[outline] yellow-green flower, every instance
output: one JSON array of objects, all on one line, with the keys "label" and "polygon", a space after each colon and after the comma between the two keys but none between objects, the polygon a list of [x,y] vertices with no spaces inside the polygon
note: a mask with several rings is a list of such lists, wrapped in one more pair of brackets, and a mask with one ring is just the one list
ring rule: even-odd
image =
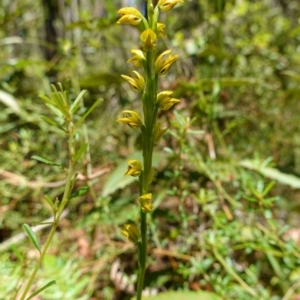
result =
[{"label": "yellow-green flower", "polygon": [[136,244],[137,244],[140,238],[140,232],[138,227],[134,224],[133,224],[127,223],[129,224],[124,224],[121,228],[121,233],[130,241]]},{"label": "yellow-green flower", "polygon": [[165,34],[164,28],[167,26],[163,23],[157,23],[157,33],[158,37],[166,37],[166,32]]},{"label": "yellow-green flower", "polygon": [[124,175],[129,175],[135,177],[141,176],[140,175],[142,171],[142,163],[140,161],[136,160],[129,160],[128,163],[128,168]]},{"label": "yellow-green flower", "polygon": [[154,134],[154,145],[157,145],[159,142],[164,133],[169,129],[165,128],[161,128],[161,122],[157,122],[155,125]]},{"label": "yellow-green flower", "polygon": [[139,201],[141,208],[141,210],[145,213],[151,212],[153,209],[152,199],[152,195],[150,192],[139,197]]},{"label": "yellow-green flower", "polygon": [[125,79],[130,85],[132,89],[136,92],[142,92],[144,89],[144,82],[145,82],[143,77],[140,73],[136,71],[132,71],[136,76],[137,77],[132,77],[124,75],[121,75],[121,77]]},{"label": "yellow-green flower", "polygon": [[136,8],[130,7],[126,7],[121,9],[117,13],[121,15],[121,17],[118,21],[117,24],[123,24],[134,25],[134,26],[139,24],[142,20],[143,16]]},{"label": "yellow-green flower", "polygon": [[143,50],[147,52],[153,50],[156,46],[156,38],[157,38],[155,33],[149,28],[148,28],[142,32],[140,36],[140,38],[143,44]]},{"label": "yellow-green flower", "polygon": [[127,63],[132,63],[134,66],[139,67],[142,63],[142,62],[146,60],[145,56],[143,52],[143,51],[137,49],[133,49],[132,48],[131,53],[135,54],[132,58],[127,61]]},{"label": "yellow-green flower", "polygon": [[157,95],[157,102],[161,110],[166,110],[170,109],[173,105],[180,102],[180,100],[179,99],[171,98],[171,96],[173,93],[173,91],[163,91]]},{"label": "yellow-green flower", "polygon": [[181,0],[159,0],[157,5],[158,5],[159,8],[163,11],[168,11],[172,9],[175,5],[179,3],[183,3],[185,1]]},{"label": "yellow-green flower", "polygon": [[134,111],[130,110],[124,110],[122,113],[122,118],[117,119],[117,122],[126,124],[130,127],[135,129],[139,129],[143,124],[141,119],[139,115],[139,114]]},{"label": "yellow-green flower", "polygon": [[155,62],[155,69],[158,75],[165,75],[169,70],[171,66],[176,60],[178,57],[178,55],[172,55],[171,52],[172,52],[171,50],[167,50],[165,51],[159,55]]}]

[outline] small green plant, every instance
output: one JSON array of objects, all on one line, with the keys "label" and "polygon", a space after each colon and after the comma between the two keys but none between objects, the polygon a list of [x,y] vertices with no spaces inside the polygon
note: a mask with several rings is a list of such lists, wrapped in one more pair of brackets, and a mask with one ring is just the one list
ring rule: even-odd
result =
[{"label": "small green plant", "polygon": [[125,224],[122,228],[122,232],[129,240],[137,245],[139,270],[137,293],[137,300],[141,299],[144,282],[145,272],[147,265],[147,214],[153,210],[152,196],[150,185],[153,179],[154,170],[152,164],[153,149],[167,129],[162,127],[161,122],[157,121],[157,115],[159,110],[167,110],[180,101],[172,97],[173,91],[170,90],[158,92],[158,81],[159,77],[166,75],[173,63],[177,60],[178,56],[173,54],[171,50],[168,49],[157,55],[157,45],[158,39],[166,36],[164,29],[166,25],[158,22],[159,15],[160,11],[170,11],[176,4],[184,2],[181,0],[159,0],[155,6],[152,0],[147,0],[147,17],[146,19],[140,11],[133,7],[126,7],[119,10],[120,17],[118,24],[132,25],[137,27],[141,32],[140,37],[142,44],[142,50],[138,49],[132,49],[133,57],[128,60],[128,63],[132,64],[136,67],[142,67],[144,72],[143,76],[137,71],[132,71],[133,76],[122,75],[134,91],[140,94],[142,100],[143,118],[135,111],[125,109],[122,113],[122,117],[116,121],[123,123],[134,129],[140,130],[142,139],[142,148],[143,162],[133,159],[128,161],[128,171],[124,174],[139,178],[139,196],[138,200],[140,207],[140,223],[138,227],[136,224]]},{"label": "small green plant", "polygon": [[37,273],[42,263],[48,249],[51,244],[54,235],[64,210],[68,204],[69,200],[82,194],[87,191],[87,187],[82,187],[79,191],[73,192],[74,183],[75,183],[77,175],[76,170],[76,164],[86,150],[88,145],[85,143],[81,144],[79,147],[75,141],[75,135],[85,119],[102,100],[100,99],[97,101],[81,116],[76,115],[80,107],[80,103],[86,91],[82,91],[75,100],[71,102],[68,90],[64,90],[61,84],[58,84],[58,89],[53,85],[53,93],[49,96],[41,96],[47,107],[53,112],[56,117],[52,118],[45,116],[41,117],[49,124],[63,131],[67,139],[69,156],[68,159],[68,166],[66,167],[54,162],[40,156],[33,156],[32,158],[46,164],[61,167],[65,172],[67,177],[66,180],[65,187],[62,199],[53,199],[47,195],[45,197],[53,212],[53,222],[51,222],[51,230],[43,248],[41,247],[37,238],[34,232],[29,225],[25,224],[22,226],[36,249],[39,251],[40,255],[35,267],[22,293],[20,300],[27,300],[31,299],[36,295],[40,293],[51,285],[55,284],[55,280],[52,280],[45,285],[34,292],[29,296],[27,296],[32,286]]}]

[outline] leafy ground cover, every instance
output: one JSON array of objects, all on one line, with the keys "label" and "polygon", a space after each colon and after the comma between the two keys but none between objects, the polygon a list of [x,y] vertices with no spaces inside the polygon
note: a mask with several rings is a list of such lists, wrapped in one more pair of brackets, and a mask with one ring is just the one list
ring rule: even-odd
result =
[{"label": "leafy ground cover", "polygon": [[[272,299],[298,299],[300,291],[299,208],[300,167],[299,136],[300,26],[298,1],[220,1],[202,1],[190,0],[164,16],[167,27],[166,45],[182,57],[162,84],[164,89],[172,89],[181,102],[171,111],[159,116],[170,129],[154,154],[156,170],[153,188],[155,195],[149,238],[150,265],[145,276],[149,294],[175,291],[180,299]],[[78,143],[83,140],[89,142],[89,154],[80,162],[75,190],[89,185],[89,192],[71,200],[35,283],[36,289],[53,279],[57,283],[45,290],[37,299],[131,299],[136,277],[137,259],[132,245],[121,237],[119,226],[135,219],[137,209],[135,195],[139,187],[132,178],[123,176],[127,167],[127,160],[140,155],[140,137],[115,121],[122,110],[135,105],[137,99],[119,75],[127,73],[128,50],[134,46],[138,37],[133,28],[127,27],[125,38],[123,29],[115,24],[120,3],[107,1],[58,2],[47,7],[42,1],[21,0],[1,2],[0,27],[0,105],[1,109],[0,148],[0,264],[0,299],[16,299],[20,286],[28,277],[38,254],[26,236],[22,235],[22,223],[34,225],[47,220],[52,214],[44,195],[54,199],[62,195],[65,177],[60,168],[30,159],[34,155],[40,155],[60,165],[67,163],[67,145],[62,133],[50,126],[41,117],[50,113],[38,96],[50,94],[50,83],[70,81],[70,90],[73,100],[82,88],[87,90],[81,112],[87,111],[99,97],[105,100],[89,117],[77,138]],[[50,229],[46,226],[36,233],[42,246]],[[171,294],[162,294],[148,299],[177,299]]]}]

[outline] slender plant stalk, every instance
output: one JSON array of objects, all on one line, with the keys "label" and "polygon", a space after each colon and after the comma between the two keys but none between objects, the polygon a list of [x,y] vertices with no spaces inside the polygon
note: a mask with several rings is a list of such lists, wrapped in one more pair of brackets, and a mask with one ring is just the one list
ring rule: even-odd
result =
[{"label": "slender plant stalk", "polygon": [[[82,116],[79,122],[75,126],[73,119],[74,114],[80,106],[79,104],[84,93],[84,91],[80,93],[74,103],[70,103],[69,98],[68,91],[64,91],[61,85],[59,83],[59,91],[53,85],[53,92],[50,97],[42,96],[41,97],[46,103],[51,110],[63,119],[63,126],[55,121],[51,120],[48,122],[53,126],[55,126],[63,130],[66,134],[68,138],[69,164],[68,168],[66,169],[67,177],[64,191],[61,202],[59,204],[58,199],[54,201],[50,199],[49,202],[53,211],[54,219],[50,233],[42,250],[40,256],[32,273],[25,287],[20,300],[25,300],[28,293],[33,283],[37,273],[42,264],[43,260],[52,241],[60,220],[62,214],[70,198],[76,177],[74,167],[76,162],[84,152],[79,149],[76,154],[74,136],[77,129],[79,129],[75,127],[80,125],[93,108]],[[42,161],[46,161],[43,158]],[[46,123],[47,119],[45,119]]]},{"label": "slender plant stalk", "polygon": [[177,3],[182,3],[184,0],[161,0],[157,1],[147,0],[147,19],[136,8],[130,7],[121,8],[118,12],[121,16],[117,24],[123,24],[137,26],[141,33],[140,38],[142,42],[142,50],[136,49],[130,51],[136,55],[127,62],[137,67],[143,66],[144,78],[138,71],[133,71],[135,77],[131,77],[124,75],[122,77],[127,80],[133,90],[141,94],[143,110],[143,121],[137,112],[129,110],[122,111],[123,117],[116,121],[126,124],[132,128],[141,130],[142,140],[142,150],[143,162],[133,159],[128,162],[128,169],[125,175],[130,175],[135,177],[139,177],[139,193],[140,215],[140,222],[139,226],[132,224],[125,224],[122,228],[122,233],[131,241],[137,245],[139,272],[137,288],[137,300],[142,299],[142,293],[144,285],[145,275],[147,264],[147,213],[151,213],[153,208],[152,199],[152,193],[149,192],[149,187],[152,181],[153,173],[152,160],[154,147],[162,136],[167,130],[167,128],[161,128],[160,124],[157,120],[158,109],[167,110],[180,101],[171,97],[173,91],[163,91],[158,94],[158,79],[169,71],[170,67],[176,60],[178,56],[171,54],[171,50],[166,50],[157,56],[157,52],[156,45],[159,38],[165,36],[164,28],[166,24],[158,23],[159,11],[170,11]]},{"label": "slender plant stalk", "polygon": [[73,187],[74,167],[74,163],[73,158],[75,153],[74,152],[75,147],[74,146],[74,142],[73,137],[74,133],[72,129],[74,124],[71,122],[69,127],[72,131],[69,134],[69,138],[68,142],[70,159],[66,184],[62,200],[59,206],[58,211],[54,218],[53,225],[50,232],[36,265],[28,281],[20,299],[21,300],[25,300],[28,292],[32,285],[38,271],[42,263],[48,249],[53,239],[54,234],[56,231],[62,213],[64,209],[68,202]]}]

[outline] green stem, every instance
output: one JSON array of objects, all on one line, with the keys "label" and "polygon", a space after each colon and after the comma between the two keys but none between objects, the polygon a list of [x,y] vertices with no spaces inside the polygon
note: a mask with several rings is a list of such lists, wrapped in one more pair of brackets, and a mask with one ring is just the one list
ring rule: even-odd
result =
[{"label": "green stem", "polygon": [[250,287],[234,270],[230,267],[222,257],[214,246],[212,248],[214,254],[216,258],[220,263],[226,270],[243,288],[250,294],[254,297],[258,297],[258,295],[255,290]]},{"label": "green stem", "polygon": [[141,300],[142,298],[142,293],[144,285],[145,273],[146,269],[147,251],[147,230],[146,213],[141,212],[140,210],[141,230],[141,244],[139,248],[139,276],[138,281],[137,296],[137,300]]},{"label": "green stem", "polygon": [[[146,53],[147,58],[147,62],[144,68],[146,79],[146,85],[143,100],[144,121],[145,125],[142,131],[143,168],[143,171],[140,180],[140,195],[147,194],[150,182],[150,177],[152,173],[152,161],[154,142],[153,132],[155,127],[158,108],[156,104],[157,89],[158,83],[158,77],[155,73],[154,67],[155,57],[155,50],[151,50]],[[139,254],[139,274],[137,292],[137,300],[142,300],[142,293],[144,285],[145,274],[147,263],[147,214],[140,210],[140,223],[141,241],[138,248]],[[150,27],[154,32],[156,31],[158,15],[158,8],[154,9],[152,2],[152,0],[147,0],[148,22]]]},{"label": "green stem", "polygon": [[73,124],[74,123],[70,122],[68,127],[69,131],[69,141],[68,139],[69,148],[70,162],[69,164],[67,180],[62,200],[60,206],[59,204],[58,212],[54,218],[53,226],[47,239],[43,249],[35,267],[28,281],[20,299],[21,300],[25,300],[28,293],[32,285],[38,271],[42,263],[48,249],[52,241],[54,234],[56,231],[62,213],[69,199],[73,186],[73,181],[74,165],[73,158],[75,153],[73,136],[74,132]]}]

